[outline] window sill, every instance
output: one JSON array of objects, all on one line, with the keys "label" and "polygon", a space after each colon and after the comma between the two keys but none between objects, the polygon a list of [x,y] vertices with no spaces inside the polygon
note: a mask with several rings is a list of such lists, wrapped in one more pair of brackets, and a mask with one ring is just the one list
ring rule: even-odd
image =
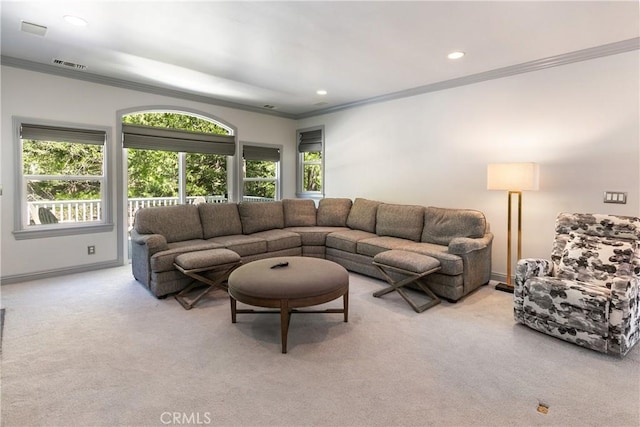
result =
[{"label": "window sill", "polygon": [[46,226],[34,226],[27,229],[13,231],[14,238],[17,240],[36,239],[52,237],[100,233],[113,231],[114,226],[111,222],[107,224],[91,225],[84,225],[68,226],[64,225]]}]

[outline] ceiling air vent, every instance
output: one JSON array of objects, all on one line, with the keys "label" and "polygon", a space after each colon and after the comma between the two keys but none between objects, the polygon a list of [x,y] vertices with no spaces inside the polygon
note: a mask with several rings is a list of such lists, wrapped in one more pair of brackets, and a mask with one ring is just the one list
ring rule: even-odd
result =
[{"label": "ceiling air vent", "polygon": [[60,66],[61,66],[78,70],[86,70],[87,66],[80,64],[78,64],[71,62],[58,59],[53,59],[53,64]]},{"label": "ceiling air vent", "polygon": [[32,34],[40,36],[45,36],[47,30],[47,26],[40,25],[33,23],[25,21],[21,21],[21,31]]}]

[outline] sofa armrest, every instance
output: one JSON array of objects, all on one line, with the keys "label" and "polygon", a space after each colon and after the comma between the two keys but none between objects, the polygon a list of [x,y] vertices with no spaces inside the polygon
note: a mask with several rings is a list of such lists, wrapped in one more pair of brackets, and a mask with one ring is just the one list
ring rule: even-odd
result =
[{"label": "sofa armrest", "polygon": [[493,233],[485,233],[484,237],[478,238],[458,237],[451,239],[447,249],[449,253],[457,255],[461,257],[463,262],[463,282],[464,290],[463,295],[467,294],[473,290],[489,282],[491,275],[491,257]]},{"label": "sofa armrest", "polygon": [[142,234],[138,233],[134,228],[130,233],[131,241],[134,244],[143,245],[147,247],[149,252],[149,257],[155,253],[168,248],[167,242],[165,237],[159,234]]},{"label": "sofa armrest", "polygon": [[168,248],[167,242],[165,237],[159,234],[140,234],[134,229],[130,231],[131,243],[131,259],[132,273],[137,280],[148,288],[150,287],[151,273],[150,259],[153,254]]},{"label": "sofa armrest", "polygon": [[468,253],[474,251],[480,250],[490,246],[493,239],[493,233],[487,233],[481,238],[456,237],[451,240],[448,246],[448,252],[452,254],[463,255]]}]

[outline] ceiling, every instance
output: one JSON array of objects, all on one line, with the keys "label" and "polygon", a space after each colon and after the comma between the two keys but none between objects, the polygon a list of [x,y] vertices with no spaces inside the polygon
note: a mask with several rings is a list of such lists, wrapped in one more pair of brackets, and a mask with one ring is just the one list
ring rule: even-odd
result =
[{"label": "ceiling", "polygon": [[[499,70],[529,70],[527,64],[554,64],[548,58],[586,58],[637,49],[640,23],[638,1],[547,1],[532,1],[310,2],[116,1],[1,1],[1,55],[4,64],[144,90],[159,90],[216,104],[228,105],[290,117],[302,117],[388,97],[414,93],[440,87],[443,82],[473,82],[473,76],[500,76]],[[22,20],[47,28],[44,36],[22,31]],[[62,18],[66,15],[78,16],[89,22],[85,27],[73,26]],[[52,63],[54,59],[85,65],[86,70],[77,70]],[[456,50],[467,52],[461,60],[449,60],[446,54]],[[327,90],[327,96],[315,94],[318,89]],[[587,55],[570,54],[584,49]]]}]

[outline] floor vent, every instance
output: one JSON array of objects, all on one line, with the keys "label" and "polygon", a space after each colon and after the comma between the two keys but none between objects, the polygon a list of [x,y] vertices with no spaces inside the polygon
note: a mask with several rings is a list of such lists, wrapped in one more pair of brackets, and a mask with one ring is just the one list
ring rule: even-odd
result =
[{"label": "floor vent", "polygon": [[86,70],[87,66],[80,64],[78,64],[71,62],[58,59],[53,59],[53,64],[69,68],[72,68],[78,70]]}]

